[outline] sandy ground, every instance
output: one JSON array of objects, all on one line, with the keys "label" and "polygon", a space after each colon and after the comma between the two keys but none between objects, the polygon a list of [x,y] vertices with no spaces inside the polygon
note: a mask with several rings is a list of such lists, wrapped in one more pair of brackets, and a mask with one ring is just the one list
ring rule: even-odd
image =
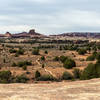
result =
[{"label": "sandy ground", "polygon": [[69,82],[49,83],[51,84],[1,84],[0,87],[0,100],[100,100],[100,79],[92,79],[94,80],[85,81]]}]

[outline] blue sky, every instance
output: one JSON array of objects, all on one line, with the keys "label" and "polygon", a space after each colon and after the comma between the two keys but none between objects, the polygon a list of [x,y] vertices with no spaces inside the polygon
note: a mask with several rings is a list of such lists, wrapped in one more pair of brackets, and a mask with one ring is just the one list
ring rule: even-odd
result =
[{"label": "blue sky", "polygon": [[45,34],[57,34],[67,32],[100,32],[100,0],[1,0],[0,3],[0,33],[4,33],[7,31],[11,32],[12,33],[16,33],[24,31],[27,31],[31,29],[36,29],[36,31]]}]

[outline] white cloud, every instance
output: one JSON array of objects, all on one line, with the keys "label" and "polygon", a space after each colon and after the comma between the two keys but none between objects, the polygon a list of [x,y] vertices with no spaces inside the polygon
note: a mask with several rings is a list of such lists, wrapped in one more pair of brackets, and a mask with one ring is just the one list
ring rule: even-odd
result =
[{"label": "white cloud", "polygon": [[3,33],[7,32],[8,31],[12,33],[18,32],[22,32],[26,31],[27,32],[34,27],[30,26],[24,25],[11,25],[9,26],[0,26],[0,32]]},{"label": "white cloud", "polygon": [[55,1],[56,0],[27,0],[29,1],[39,3],[51,3]]},{"label": "white cloud", "polygon": [[[80,32],[80,28],[85,28],[87,29],[85,30],[81,30],[84,31],[90,31],[94,29],[94,30],[98,28],[99,30],[100,22],[100,14],[99,14],[95,12],[82,11],[78,10],[72,10],[68,11],[64,10],[66,11],[60,12],[58,14],[58,12],[53,15],[49,15],[43,14],[45,15],[38,14],[22,15],[8,18],[8,16],[7,19],[6,18],[6,17],[0,16],[0,20],[4,19],[8,20],[10,20],[7,22],[12,22],[7,25],[8,26],[2,25],[0,27],[0,31],[4,33],[6,31],[15,32],[28,31],[33,28],[35,28],[38,32],[46,34],[51,34],[63,32],[72,31],[77,31],[79,30]],[[86,30],[88,29],[89,27],[89,30]]]},{"label": "white cloud", "polygon": [[1,32],[5,33],[6,31],[15,32],[27,31],[32,28],[36,28],[36,29],[38,32],[47,34],[60,33],[70,31],[100,31],[100,27],[99,29],[100,23],[100,13],[99,15],[100,10],[98,9],[100,9],[99,5],[100,1],[96,0],[69,0],[71,1],[65,0],[58,1],[56,0],[12,0],[6,1],[8,0],[4,0],[1,2],[0,0],[0,32],[3,33]]}]

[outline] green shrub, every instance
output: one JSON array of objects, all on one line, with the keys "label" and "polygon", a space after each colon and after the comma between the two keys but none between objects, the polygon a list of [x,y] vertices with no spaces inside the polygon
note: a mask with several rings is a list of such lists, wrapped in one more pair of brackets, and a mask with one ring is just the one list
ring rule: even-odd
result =
[{"label": "green shrub", "polygon": [[63,63],[64,68],[70,69],[74,67],[76,67],[76,65],[75,61],[71,59],[67,59],[64,63],[64,65]]},{"label": "green shrub", "polygon": [[62,45],[61,47],[60,45],[59,50],[63,50]]},{"label": "green shrub", "polygon": [[18,64],[18,67],[23,67],[25,65],[24,62],[18,62],[17,66]]},{"label": "green shrub", "polygon": [[98,60],[95,65],[96,69],[97,77],[100,78],[100,60]]},{"label": "green shrub", "polygon": [[3,63],[6,63],[6,59],[3,59]]},{"label": "green shrub", "polygon": [[32,52],[33,55],[39,55],[39,49],[34,49]]},{"label": "green shrub", "polygon": [[19,75],[21,76],[17,76],[15,79],[15,82],[18,83],[26,83],[29,79],[24,75]]},{"label": "green shrub", "polygon": [[12,53],[16,53],[18,51],[14,49],[10,49],[9,52]]},{"label": "green shrub", "polygon": [[12,67],[16,67],[18,65],[14,62],[13,61]]},{"label": "green shrub", "polygon": [[42,61],[45,61],[45,57],[43,55],[41,58]]},{"label": "green shrub", "polygon": [[24,50],[23,49],[19,49],[16,53],[18,55],[23,55],[24,54]]},{"label": "green shrub", "polygon": [[37,81],[55,81],[57,79],[53,77],[54,76],[48,75],[42,75],[41,77],[37,78]]},{"label": "green shrub", "polygon": [[19,54],[17,53],[16,52],[15,57],[19,57]]},{"label": "green shrub", "polygon": [[35,73],[35,78],[39,78],[41,75],[39,71],[37,70]]},{"label": "green shrub", "polygon": [[59,61],[59,57],[57,55],[55,58],[54,56],[54,61]]},{"label": "green shrub", "polygon": [[78,54],[83,55],[88,52],[85,50],[87,49],[79,49],[78,52]]},{"label": "green shrub", "polygon": [[12,76],[10,71],[0,71],[0,83],[8,83],[12,82]]},{"label": "green shrub", "polygon": [[26,65],[22,67],[24,69],[22,70],[27,70],[27,66]]},{"label": "green shrub", "polygon": [[73,78],[72,74],[66,71],[66,72],[63,73],[62,78],[64,80],[72,80]]},{"label": "green shrub", "polygon": [[43,53],[48,54],[48,51],[47,50]]},{"label": "green shrub", "polygon": [[60,56],[60,58],[59,58],[62,63],[63,63],[69,58],[66,56]]},{"label": "green shrub", "polygon": [[95,60],[95,56],[93,55],[89,56],[88,56],[86,60],[89,61],[94,61]]},{"label": "green shrub", "polygon": [[46,65],[42,64],[42,68],[46,67],[44,66]]},{"label": "green shrub", "polygon": [[97,75],[96,66],[94,64],[90,63],[84,70],[82,73],[81,78],[81,79],[86,80],[94,78],[95,78],[99,77]]},{"label": "green shrub", "polygon": [[95,50],[92,55],[96,57],[97,56],[97,52]]},{"label": "green shrub", "polygon": [[73,71],[74,78],[79,79],[81,75],[81,73],[80,69],[75,68]]},{"label": "green shrub", "polygon": [[23,61],[24,65],[32,65],[31,61],[24,61],[24,63]]},{"label": "green shrub", "polygon": [[96,55],[96,59],[99,60],[100,60],[100,53],[97,53]]},{"label": "green shrub", "polygon": [[19,61],[17,65],[20,67],[27,66],[28,65],[32,65],[32,63],[28,61],[20,61],[20,63]]}]

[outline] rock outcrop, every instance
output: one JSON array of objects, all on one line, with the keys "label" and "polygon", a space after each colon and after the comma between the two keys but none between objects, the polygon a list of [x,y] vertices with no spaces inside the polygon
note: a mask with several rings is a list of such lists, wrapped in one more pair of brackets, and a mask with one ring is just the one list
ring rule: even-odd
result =
[{"label": "rock outcrop", "polygon": [[11,38],[12,37],[11,33],[7,32],[5,33],[5,37]]},{"label": "rock outcrop", "polygon": [[33,37],[37,38],[35,37],[40,38],[45,36],[41,34],[34,31],[36,30],[33,29],[31,30],[27,33],[27,32],[18,33],[16,34],[12,34],[8,32],[7,32],[4,34],[0,34],[1,39],[2,37],[5,38],[3,37],[8,38],[18,38],[22,37],[23,38],[27,37],[31,37],[35,38]]}]

